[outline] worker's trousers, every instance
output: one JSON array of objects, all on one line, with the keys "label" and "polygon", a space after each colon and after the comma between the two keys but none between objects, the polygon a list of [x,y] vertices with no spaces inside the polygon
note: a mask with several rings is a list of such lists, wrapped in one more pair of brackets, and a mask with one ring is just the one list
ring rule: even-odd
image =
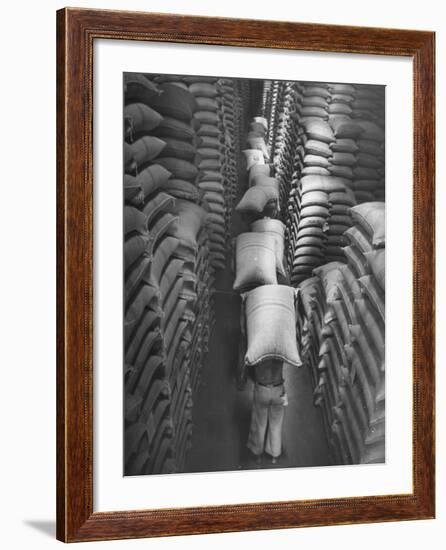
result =
[{"label": "worker's trousers", "polygon": [[270,455],[275,458],[279,457],[282,451],[282,430],[284,415],[284,405],[286,401],[285,389],[283,384],[276,386],[263,386],[255,382],[252,409],[251,422],[247,445],[250,450],[256,455],[260,455],[265,451]]}]

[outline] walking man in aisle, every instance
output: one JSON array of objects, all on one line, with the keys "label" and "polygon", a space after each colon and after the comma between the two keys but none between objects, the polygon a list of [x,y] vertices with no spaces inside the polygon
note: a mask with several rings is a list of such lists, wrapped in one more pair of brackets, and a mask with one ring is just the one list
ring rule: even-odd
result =
[{"label": "walking man in aisle", "polygon": [[272,463],[276,464],[282,452],[282,433],[285,407],[288,403],[283,378],[283,360],[269,359],[253,367],[254,388],[251,421],[247,446],[255,456],[257,465],[261,463],[262,455],[264,451],[272,457]]}]

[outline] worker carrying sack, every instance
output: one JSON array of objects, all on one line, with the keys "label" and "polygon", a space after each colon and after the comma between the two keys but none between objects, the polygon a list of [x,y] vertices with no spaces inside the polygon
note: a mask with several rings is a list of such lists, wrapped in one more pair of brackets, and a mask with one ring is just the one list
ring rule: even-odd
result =
[{"label": "worker carrying sack", "polygon": [[259,220],[258,220],[251,224],[251,230],[254,232],[265,233],[273,235],[275,242],[276,268],[279,273],[286,278],[286,273],[283,261],[284,257],[284,245],[285,225],[280,220],[268,218],[264,218]]},{"label": "worker carrying sack", "polygon": [[236,275],[233,287],[234,290],[238,290],[252,288],[259,285],[272,284],[277,284],[276,267],[276,250],[275,239],[273,235],[266,233],[241,233],[236,240]]},{"label": "worker carrying sack", "polygon": [[294,288],[282,285],[264,285],[246,293],[242,297],[244,303],[247,335],[247,350],[244,361],[248,365],[256,365],[265,360],[272,359],[280,360],[297,367],[303,365],[297,348],[295,303],[297,292]]}]

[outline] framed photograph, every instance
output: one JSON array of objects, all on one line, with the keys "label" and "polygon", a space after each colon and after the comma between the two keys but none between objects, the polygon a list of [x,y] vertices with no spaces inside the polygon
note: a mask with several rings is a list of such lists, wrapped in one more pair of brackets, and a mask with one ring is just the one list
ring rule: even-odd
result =
[{"label": "framed photograph", "polygon": [[434,33],[430,32],[65,8],[57,12],[57,283],[57,538],[69,542],[433,518],[435,513],[434,392]]}]

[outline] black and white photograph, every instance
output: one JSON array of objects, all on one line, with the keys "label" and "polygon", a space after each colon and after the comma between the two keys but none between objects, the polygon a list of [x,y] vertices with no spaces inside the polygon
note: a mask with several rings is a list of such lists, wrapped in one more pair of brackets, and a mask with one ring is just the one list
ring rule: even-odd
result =
[{"label": "black and white photograph", "polygon": [[385,85],[323,81],[289,81],[127,72],[123,76],[123,318],[124,442],[123,470],[124,476],[371,464],[385,462]]}]

